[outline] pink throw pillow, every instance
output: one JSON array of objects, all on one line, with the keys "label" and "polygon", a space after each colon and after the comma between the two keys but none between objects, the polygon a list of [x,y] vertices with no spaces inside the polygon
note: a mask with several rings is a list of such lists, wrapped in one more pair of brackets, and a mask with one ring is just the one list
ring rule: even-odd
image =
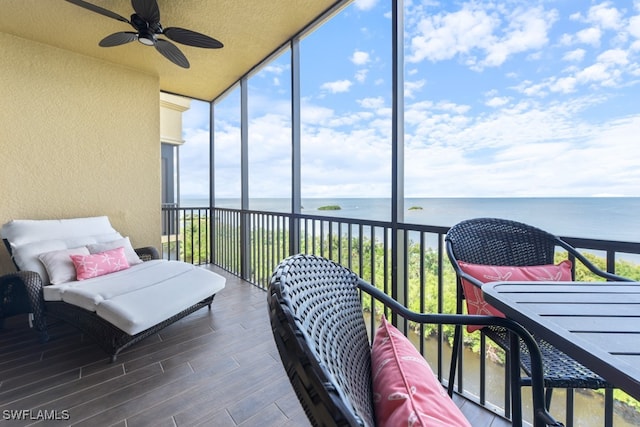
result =
[{"label": "pink throw pillow", "polygon": [[124,246],[118,248],[90,255],[70,255],[72,261],[75,267],[78,281],[100,276],[122,270],[130,268],[124,252]]},{"label": "pink throw pillow", "polygon": [[[459,262],[462,271],[468,274],[483,283],[503,281],[572,281],[571,271],[572,265],[571,260],[565,260],[557,265],[528,266],[524,267],[482,265]],[[468,314],[487,315],[505,317],[503,313],[493,307],[484,300],[481,288],[462,278],[462,284],[467,306],[467,310]],[[467,331],[472,332],[482,328],[482,326],[467,325]]]},{"label": "pink throw pillow", "polygon": [[376,425],[393,427],[398,426],[448,427],[459,426],[471,427],[465,418],[436,377],[427,362],[405,335],[392,325],[382,315],[381,324],[375,334],[372,350],[373,399],[375,407]]}]

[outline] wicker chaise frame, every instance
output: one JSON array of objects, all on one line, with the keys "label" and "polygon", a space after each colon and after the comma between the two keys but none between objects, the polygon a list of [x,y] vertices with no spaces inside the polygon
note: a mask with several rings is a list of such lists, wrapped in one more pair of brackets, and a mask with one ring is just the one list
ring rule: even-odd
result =
[{"label": "wicker chaise frame", "polygon": [[41,278],[37,273],[29,271],[18,271],[18,272],[7,274],[0,276],[0,329],[3,327],[4,319],[18,314],[33,313],[33,327],[39,331],[43,331],[45,327],[42,312],[43,307],[40,303],[33,310],[31,301],[39,301],[39,297],[42,287]]},{"label": "wicker chaise frame", "polygon": [[[147,337],[156,333],[167,326],[196,311],[206,306],[210,307],[213,300],[212,296],[200,302],[154,326],[134,335],[130,335],[98,316],[95,313],[61,301],[45,301],[45,311],[46,315],[72,324],[82,332],[95,339],[97,343],[110,357],[110,362],[115,362],[118,354],[123,350]],[[48,339],[45,329],[43,340]]]},{"label": "wicker chaise frame", "polygon": [[[372,384],[370,341],[363,316],[362,299],[367,294],[374,300],[379,301],[395,315],[417,324],[490,325],[503,327],[513,332],[514,341],[520,338],[531,354],[533,373],[532,380],[534,416],[533,427],[539,427],[547,425],[559,427],[563,424],[554,420],[545,408],[541,355],[531,335],[516,322],[498,317],[444,314],[422,314],[411,311],[348,269],[330,260],[318,256],[298,254],[283,260],[273,273],[267,295],[272,332],[285,370],[311,424],[315,426],[375,426]],[[517,412],[512,421],[513,426],[523,426],[521,412]],[[517,360],[520,354],[515,345],[511,357]],[[519,386],[512,389],[519,391]]]},{"label": "wicker chaise frame", "polygon": [[[210,309],[215,295],[209,297],[149,328],[134,335],[130,335],[100,317],[96,313],[71,304],[60,301],[45,301],[43,297],[43,283],[38,274],[33,272],[19,272],[14,274],[19,277],[26,291],[27,303],[33,315],[33,327],[40,333],[41,339],[44,343],[49,339],[47,331],[47,323],[46,318],[54,318],[68,323],[74,326],[83,333],[95,339],[97,343],[110,357],[111,363],[115,362],[119,353],[123,350],[147,337],[156,333],[167,326],[206,306]],[[159,259],[159,252],[153,247],[135,248],[135,251],[143,261]],[[11,254],[11,249],[9,243],[4,240],[6,246]]]}]

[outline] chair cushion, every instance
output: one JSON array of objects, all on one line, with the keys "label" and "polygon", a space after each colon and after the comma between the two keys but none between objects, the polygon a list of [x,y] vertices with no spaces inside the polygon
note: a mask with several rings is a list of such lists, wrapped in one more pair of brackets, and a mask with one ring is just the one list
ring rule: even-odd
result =
[{"label": "chair cushion", "polygon": [[380,327],[376,331],[372,348],[372,377],[376,422],[377,426],[448,426],[470,426],[461,411],[449,397],[424,358],[404,334],[392,325],[382,316]]},{"label": "chair cushion", "polygon": [[72,261],[75,267],[77,275],[77,280],[83,280],[108,274],[123,270],[128,269],[129,265],[125,256],[123,247],[117,248],[98,253],[86,255],[70,255]]},{"label": "chair cushion", "polygon": [[[482,283],[502,281],[572,281],[571,273],[572,265],[571,260],[565,260],[556,265],[545,265],[520,267],[483,265],[467,263],[460,261],[458,263],[462,271],[466,273]],[[463,278],[461,281],[466,301],[468,314],[487,315],[505,317],[503,313],[493,307],[484,300],[481,288]],[[482,326],[468,325],[466,329],[470,332],[483,328]]]}]

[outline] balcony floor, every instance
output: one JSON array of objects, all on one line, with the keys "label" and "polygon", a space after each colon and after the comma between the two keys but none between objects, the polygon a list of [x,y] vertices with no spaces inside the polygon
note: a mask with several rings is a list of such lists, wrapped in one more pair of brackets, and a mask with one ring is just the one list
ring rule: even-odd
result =
[{"label": "balcony floor", "polygon": [[[265,292],[219,269],[211,268],[227,277],[227,287],[215,297],[211,310],[200,310],[126,350],[110,365],[105,354],[89,340],[85,339],[73,328],[61,323],[50,326],[51,339],[45,344],[40,344],[34,332],[28,328],[25,316],[18,316],[6,320],[4,330],[0,330],[0,413],[3,417],[2,425],[73,425],[130,427],[139,426],[254,426],[258,427],[309,426],[308,421],[288,381],[272,338],[267,312]],[[509,426],[503,419],[459,397],[457,402],[473,426]],[[31,410],[30,416],[37,419],[39,409],[61,417],[67,409],[70,419],[54,421],[5,421],[6,410]]]}]

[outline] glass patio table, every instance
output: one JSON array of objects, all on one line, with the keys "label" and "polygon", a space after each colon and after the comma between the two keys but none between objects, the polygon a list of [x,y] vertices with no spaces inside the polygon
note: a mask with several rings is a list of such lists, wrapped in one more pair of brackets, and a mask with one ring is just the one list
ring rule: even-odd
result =
[{"label": "glass patio table", "polygon": [[486,301],[512,319],[518,322],[532,333],[541,337],[636,399],[640,401],[640,282],[491,282],[483,285],[482,290]]}]

